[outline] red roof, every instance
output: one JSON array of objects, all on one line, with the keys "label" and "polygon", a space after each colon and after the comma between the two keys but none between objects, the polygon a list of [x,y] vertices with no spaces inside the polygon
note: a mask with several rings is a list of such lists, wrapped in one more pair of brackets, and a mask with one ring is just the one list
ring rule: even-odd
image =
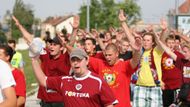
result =
[{"label": "red roof", "polygon": [[190,11],[190,0],[186,0],[182,5],[180,5],[179,9],[178,7],[179,13],[189,13]]},{"label": "red roof", "polygon": [[60,23],[69,18],[73,16],[71,15],[67,16],[54,17],[48,18],[48,19],[43,22],[49,24],[50,24],[54,26],[55,26]]}]

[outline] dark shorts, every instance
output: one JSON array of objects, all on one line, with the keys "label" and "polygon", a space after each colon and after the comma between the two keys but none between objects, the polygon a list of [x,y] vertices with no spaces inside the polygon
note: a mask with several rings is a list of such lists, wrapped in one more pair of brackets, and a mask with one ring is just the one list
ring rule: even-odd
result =
[{"label": "dark shorts", "polygon": [[47,102],[41,101],[40,103],[41,107],[64,107],[64,104],[62,103],[55,102],[57,103],[50,102]]},{"label": "dark shorts", "polygon": [[163,94],[162,93],[163,101],[163,107],[169,107],[171,104],[176,102],[178,91],[180,89],[174,89],[172,90],[162,90]]}]

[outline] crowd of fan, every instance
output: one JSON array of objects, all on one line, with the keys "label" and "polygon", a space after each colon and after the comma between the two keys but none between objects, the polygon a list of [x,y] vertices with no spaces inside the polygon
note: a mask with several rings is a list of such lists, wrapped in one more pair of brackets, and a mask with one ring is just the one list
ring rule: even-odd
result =
[{"label": "crowd of fan", "polygon": [[[93,29],[89,32],[79,28],[79,17],[74,15],[74,22],[70,24],[73,28],[73,33],[69,35],[64,28],[61,32],[57,32],[55,37],[51,38],[49,31],[46,32],[46,36],[42,40],[34,38],[19,22],[13,15],[13,19],[16,25],[29,45],[29,56],[32,61],[33,71],[39,83],[38,98],[42,100],[40,103],[41,107],[76,107],[80,105],[82,107],[131,107],[129,106],[138,107],[176,107],[174,106],[186,107],[190,107],[190,53],[190,38],[186,35],[188,35],[174,29],[169,28],[166,21],[163,18],[160,22],[160,26],[156,30],[151,25],[140,32],[135,28],[131,28],[126,24],[127,19],[122,9],[117,17],[121,26],[118,28],[111,27],[106,31],[102,31],[97,29]],[[5,49],[0,47],[0,54],[2,49],[6,52]],[[16,85],[13,81],[10,86]],[[10,98],[15,98],[5,94]],[[17,95],[17,99],[19,98],[21,95]],[[22,95],[25,99],[26,96]],[[5,56],[9,56],[7,53]],[[10,62],[5,60],[4,60],[6,62]],[[17,105],[19,101],[17,100]]]}]

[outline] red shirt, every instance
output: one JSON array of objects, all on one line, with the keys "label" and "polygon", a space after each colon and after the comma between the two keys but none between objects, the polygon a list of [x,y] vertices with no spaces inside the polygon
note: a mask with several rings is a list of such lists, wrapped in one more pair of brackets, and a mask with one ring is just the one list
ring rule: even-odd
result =
[{"label": "red shirt", "polygon": [[[69,54],[67,52],[64,54],[62,54],[56,59],[51,58],[50,54],[47,52],[46,54],[40,55],[41,65],[43,71],[45,75],[49,77],[50,76],[65,76],[69,75],[70,65],[69,58]],[[46,102],[61,102],[62,100],[62,96],[57,92],[53,90],[47,90],[45,87],[39,86],[38,94],[38,98],[39,98],[45,101]]]},{"label": "red shirt", "polygon": [[175,63],[176,67],[180,68],[183,72],[183,79],[185,83],[186,83],[190,82],[190,61],[183,58],[184,57],[178,57],[177,55],[176,65]]},{"label": "red shirt", "polygon": [[91,57],[98,58],[104,60],[105,60],[105,58],[103,52],[99,52],[97,53]]},{"label": "red shirt", "polygon": [[111,90],[104,80],[98,77],[97,75],[90,72],[86,75],[86,76],[81,78],[77,78],[74,76],[53,77],[48,77],[46,81],[47,87],[58,91],[62,96],[63,99],[61,100],[64,102],[64,106],[67,107],[104,107],[113,103],[114,103],[115,99],[113,94]]},{"label": "red shirt", "polygon": [[[162,68],[162,81],[163,81],[165,85],[165,89],[177,89],[181,87],[182,83],[182,71],[174,65],[175,62],[173,60],[168,54],[164,52],[162,56],[161,66]],[[184,56],[180,53],[176,51],[173,52],[178,56],[182,57]]]},{"label": "red shirt", "polygon": [[106,80],[108,84],[112,90],[116,98],[119,102],[115,107],[130,107],[130,90],[129,92],[130,85],[129,87],[130,83],[131,76],[135,71],[135,69],[132,69],[131,64],[130,66],[130,61],[120,61],[120,60],[113,66],[108,65],[105,61],[90,57],[89,65],[93,70]]},{"label": "red shirt", "polygon": [[[19,69],[15,68],[12,72],[14,79],[15,79],[16,85],[14,88],[15,88],[16,96],[21,96],[26,98],[26,83],[24,75]],[[24,105],[22,106],[24,107]]]}]

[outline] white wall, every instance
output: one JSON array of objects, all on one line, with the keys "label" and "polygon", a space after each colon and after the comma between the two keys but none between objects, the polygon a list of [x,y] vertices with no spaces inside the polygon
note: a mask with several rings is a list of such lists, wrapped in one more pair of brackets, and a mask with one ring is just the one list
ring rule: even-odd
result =
[{"label": "white wall", "polygon": [[73,30],[73,29],[70,23],[73,23],[73,17],[71,17],[67,19],[61,23],[56,26],[56,31],[60,31],[64,28],[66,28],[68,33],[70,33],[71,34]]},{"label": "white wall", "polygon": [[50,32],[50,36],[52,39],[55,35],[55,30],[54,26],[50,25],[51,24],[46,24],[45,31],[49,31]]}]

